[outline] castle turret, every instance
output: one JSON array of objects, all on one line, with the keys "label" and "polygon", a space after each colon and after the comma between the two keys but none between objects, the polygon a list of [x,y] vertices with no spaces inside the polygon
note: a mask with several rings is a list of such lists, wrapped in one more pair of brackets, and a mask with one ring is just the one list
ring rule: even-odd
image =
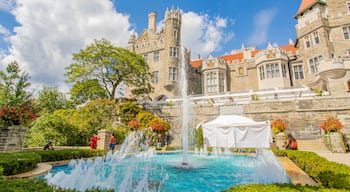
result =
[{"label": "castle turret", "polygon": [[156,31],[156,21],[157,13],[155,12],[151,12],[148,16],[148,31],[151,33],[155,33]]},{"label": "castle turret", "polygon": [[136,36],[134,31],[132,31],[128,42],[128,47],[130,51],[135,51],[135,48]]}]

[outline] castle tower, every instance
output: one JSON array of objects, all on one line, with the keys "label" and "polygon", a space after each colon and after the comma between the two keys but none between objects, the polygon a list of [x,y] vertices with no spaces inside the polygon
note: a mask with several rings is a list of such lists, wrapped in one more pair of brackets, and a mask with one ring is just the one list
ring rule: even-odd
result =
[{"label": "castle tower", "polygon": [[317,89],[315,88],[326,90],[334,94],[346,94],[347,89],[346,82],[350,77],[345,66],[348,65],[349,60],[346,58],[350,57],[350,8],[349,10],[350,4],[348,0],[302,0],[299,8],[295,16],[298,22],[296,26],[295,25],[297,36],[297,43],[296,45],[299,50],[302,66],[297,68],[302,69],[305,75],[303,79],[295,80],[295,83],[301,85],[307,85],[312,88]]},{"label": "castle tower", "polygon": [[175,10],[173,8],[169,10],[167,9],[165,13],[164,37],[165,41],[165,58],[168,62],[166,63],[165,70],[167,72],[166,76],[167,80],[165,85],[172,94],[173,95],[177,95],[176,91],[179,90],[177,86],[178,86],[179,72],[179,66],[181,46],[181,34],[182,14],[179,9]]}]

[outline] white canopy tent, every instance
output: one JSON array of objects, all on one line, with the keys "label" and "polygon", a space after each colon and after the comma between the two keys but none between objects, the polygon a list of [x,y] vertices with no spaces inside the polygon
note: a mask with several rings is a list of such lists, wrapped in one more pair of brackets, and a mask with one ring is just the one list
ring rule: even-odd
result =
[{"label": "white canopy tent", "polygon": [[216,147],[230,147],[241,148],[269,148],[272,138],[271,130],[269,121],[263,122],[256,122],[252,119],[241,116],[233,115],[222,115],[209,122],[202,124],[204,144],[207,146]]}]

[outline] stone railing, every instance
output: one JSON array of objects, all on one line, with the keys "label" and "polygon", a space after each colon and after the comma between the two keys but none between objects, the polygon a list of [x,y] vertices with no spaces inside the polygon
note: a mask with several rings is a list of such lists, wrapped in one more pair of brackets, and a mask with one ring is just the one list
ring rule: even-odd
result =
[{"label": "stone railing", "polygon": [[338,59],[333,59],[321,60],[318,67],[318,74],[323,77],[335,79],[344,76],[345,72],[346,72],[345,70],[344,61],[340,59],[336,58]]}]

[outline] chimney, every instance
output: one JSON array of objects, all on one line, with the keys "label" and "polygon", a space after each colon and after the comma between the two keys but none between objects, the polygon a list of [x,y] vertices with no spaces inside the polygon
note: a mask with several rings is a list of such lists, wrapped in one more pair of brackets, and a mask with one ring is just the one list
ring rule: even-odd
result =
[{"label": "chimney", "polygon": [[156,21],[157,13],[155,12],[151,12],[148,16],[148,31],[153,33],[156,32]]}]

